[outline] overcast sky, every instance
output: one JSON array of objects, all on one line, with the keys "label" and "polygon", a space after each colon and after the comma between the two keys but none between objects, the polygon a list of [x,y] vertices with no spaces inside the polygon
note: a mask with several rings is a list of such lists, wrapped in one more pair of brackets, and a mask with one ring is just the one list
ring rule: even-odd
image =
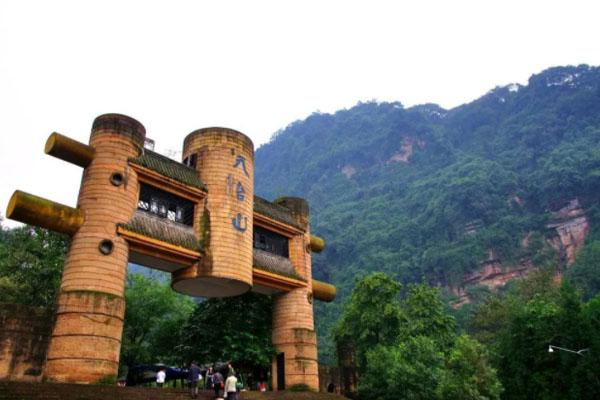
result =
[{"label": "overcast sky", "polygon": [[399,101],[406,106],[430,102],[449,108],[471,101],[496,86],[516,82],[525,84],[529,76],[551,66],[584,63],[600,66],[600,1],[421,1],[218,1],[0,1],[0,214],[4,215],[12,191],[19,189],[75,207],[81,172],[78,167],[43,154],[43,146],[50,132],[57,131],[87,144],[93,118],[108,111],[128,114],[143,123],[160,152],[180,151],[185,134],[206,126],[224,126],[242,131],[252,138],[256,148],[282,127],[315,111],[332,112],[366,100]]}]

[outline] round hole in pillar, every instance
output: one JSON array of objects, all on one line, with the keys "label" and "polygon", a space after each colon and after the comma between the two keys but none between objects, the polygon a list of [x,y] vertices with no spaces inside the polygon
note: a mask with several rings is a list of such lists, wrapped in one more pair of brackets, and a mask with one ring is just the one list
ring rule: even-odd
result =
[{"label": "round hole in pillar", "polygon": [[313,295],[312,293],[308,293],[307,296],[308,303],[311,304],[313,303]]},{"label": "round hole in pillar", "polygon": [[110,181],[114,186],[119,186],[123,184],[124,179],[123,175],[119,172],[114,172],[111,174]]},{"label": "round hole in pillar", "polygon": [[100,241],[99,247],[99,251],[104,255],[108,255],[112,253],[114,246],[112,241],[107,239]]}]

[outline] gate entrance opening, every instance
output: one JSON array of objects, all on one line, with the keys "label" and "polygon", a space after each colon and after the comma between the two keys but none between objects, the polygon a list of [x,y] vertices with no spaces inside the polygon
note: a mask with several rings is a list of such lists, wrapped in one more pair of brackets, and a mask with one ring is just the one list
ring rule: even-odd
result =
[{"label": "gate entrance opening", "polygon": [[277,390],[285,390],[285,353],[280,353],[278,354],[277,355]]}]

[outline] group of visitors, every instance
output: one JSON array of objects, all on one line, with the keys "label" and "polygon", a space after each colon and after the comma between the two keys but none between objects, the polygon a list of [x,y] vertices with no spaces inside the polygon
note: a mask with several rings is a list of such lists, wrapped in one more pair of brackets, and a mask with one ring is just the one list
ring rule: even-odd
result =
[{"label": "group of visitors", "polygon": [[[213,370],[211,366],[206,372],[205,388],[214,390],[215,395],[215,399],[220,399],[225,398],[228,400],[239,400],[239,392],[243,386],[237,377],[234,369],[232,365],[228,363],[226,380],[221,373]],[[188,370],[187,379],[191,398],[198,398],[198,384],[203,379],[201,371],[196,362],[192,362]],[[163,387],[166,379],[166,371],[162,367],[156,375],[156,383],[158,387]]]}]

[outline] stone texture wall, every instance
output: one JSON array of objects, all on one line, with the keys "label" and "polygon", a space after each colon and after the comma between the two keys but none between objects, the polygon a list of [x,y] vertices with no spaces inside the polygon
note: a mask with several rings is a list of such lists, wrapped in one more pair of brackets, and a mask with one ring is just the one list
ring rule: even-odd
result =
[{"label": "stone texture wall", "polygon": [[318,368],[319,374],[319,391],[332,393],[341,394],[341,389],[340,368],[336,366],[323,365],[319,364]]},{"label": "stone texture wall", "polygon": [[5,379],[19,381],[40,381],[42,377],[42,371],[52,327],[52,311],[39,308],[10,304],[0,304],[0,380]]},{"label": "stone texture wall", "polygon": [[350,395],[357,392],[358,386],[358,370],[356,366],[356,354],[354,346],[349,343],[338,344],[337,350],[338,364],[340,371],[340,386],[341,384],[340,392],[346,395]]}]

